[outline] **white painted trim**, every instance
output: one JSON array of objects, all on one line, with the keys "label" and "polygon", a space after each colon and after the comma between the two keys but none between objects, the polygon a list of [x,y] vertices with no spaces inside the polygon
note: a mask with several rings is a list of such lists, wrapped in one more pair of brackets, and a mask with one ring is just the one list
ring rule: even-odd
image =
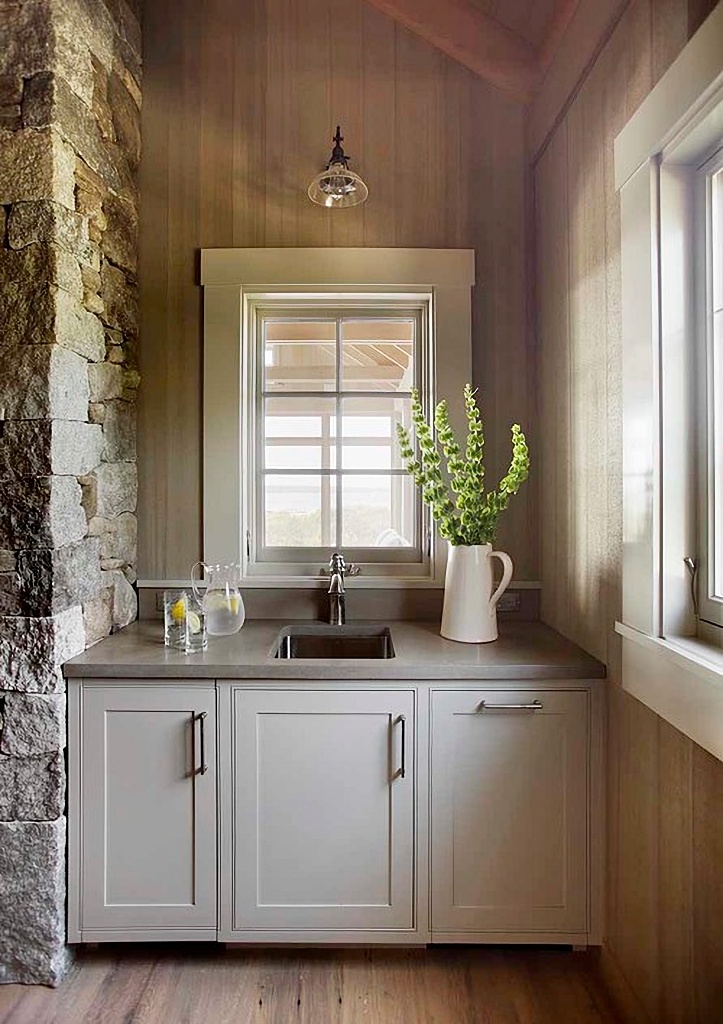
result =
[{"label": "white painted trim", "polygon": [[644,162],[664,149],[684,127],[687,133],[706,115],[717,93],[719,102],[723,89],[723,4],[719,3],[615,139],[615,168],[616,188],[620,189]]},{"label": "white painted trim", "polygon": [[586,942],[590,945],[601,945],[603,941],[605,917],[606,874],[607,851],[606,847],[607,819],[605,756],[605,711],[607,699],[606,685],[590,686],[589,695],[589,732],[588,821],[588,934]]},{"label": "white painted trim", "polygon": [[525,932],[496,932],[492,931],[482,932],[455,932],[433,931],[431,935],[431,944],[450,944],[479,945],[492,944],[507,945],[522,944],[529,945],[533,944],[566,945],[594,945],[587,932],[562,932],[538,931],[529,930]]},{"label": "white painted trim", "polygon": [[[465,423],[460,397],[463,383],[471,380],[471,288],[475,280],[474,249],[289,248],[201,250],[201,279],[204,286],[204,389],[203,486],[204,562],[245,563],[245,534],[248,511],[242,500],[242,485],[247,456],[243,411],[247,369],[244,358],[244,312],[247,294],[282,292],[286,294],[335,293],[346,296],[354,293],[404,295],[422,292],[433,296],[434,352],[432,359],[432,401],[451,398],[450,419],[454,428],[462,431]],[[401,572],[393,579],[366,574],[355,583],[362,587],[439,587],[443,585],[447,546],[436,538],[432,546],[433,558],[428,571],[422,578]],[[317,578],[297,577],[293,580],[270,574],[244,577],[244,586],[273,587],[314,587]]]},{"label": "white painted trim", "polygon": [[131,942],[215,942],[219,938],[217,929],[203,928],[194,929],[184,928],[173,929],[169,928],[160,929],[156,928],[143,929],[139,928],[119,929],[94,929],[84,928],[78,937],[68,938],[69,942],[97,943],[106,942],[120,943]]},{"label": "white painted trim", "polygon": [[205,287],[212,285],[242,285],[256,289],[265,285],[320,287],[334,285],[347,288],[352,284],[363,286],[434,286],[442,288],[470,288],[475,282],[474,249],[438,249],[317,247],[313,248],[253,248],[205,249],[201,251],[201,284]]},{"label": "white painted trim", "polygon": [[72,944],[83,941],[81,925],[82,893],[82,852],[81,819],[82,797],[81,762],[82,711],[81,689],[82,682],[68,679],[67,688],[67,840],[68,847],[67,904],[67,942]]},{"label": "white painted trim", "polygon": [[623,619],[647,633],[658,633],[660,626],[660,526],[658,512],[660,504],[660,410],[659,261],[657,234],[658,204],[658,165],[652,161],[639,169],[621,192],[621,234],[623,401]]},{"label": "white painted trim", "polygon": [[616,623],[616,632],[623,637],[623,685],[625,689],[699,745],[723,761],[723,653],[702,641],[687,637],[668,639],[649,636],[622,623]]},{"label": "white painted trim", "polygon": [[723,499],[723,495],[718,494],[716,465],[715,436],[720,435],[722,410],[720,406],[720,396],[716,399],[716,378],[720,371],[720,353],[716,353],[714,341],[714,305],[713,292],[714,270],[712,199],[712,176],[723,171],[723,151],[719,151],[716,156],[691,176],[695,205],[695,253],[706,273],[698,278],[696,300],[699,377],[697,395],[700,421],[703,426],[699,431],[699,470],[701,497],[699,501],[698,600],[702,628],[697,629],[700,637],[707,625],[714,634],[723,626],[723,599],[714,595],[715,573],[714,569],[716,548],[723,544],[723,538],[715,525],[716,507]]},{"label": "white painted trim", "polygon": [[[328,559],[320,545],[317,551],[288,547],[281,556],[263,545],[263,505],[262,465],[265,432],[260,394],[263,386],[260,359],[259,323],[261,318],[283,315],[298,318],[332,316],[339,324],[343,319],[356,315],[366,318],[401,316],[415,321],[414,360],[417,376],[409,384],[418,388],[428,417],[431,413],[429,397],[433,392],[434,359],[431,342],[434,336],[434,295],[427,289],[401,295],[396,291],[385,300],[374,294],[349,295],[319,289],[311,298],[288,293],[245,291],[243,303],[243,323],[244,351],[248,358],[248,368],[243,375],[242,418],[242,463],[253,470],[250,474],[257,486],[244,490],[242,520],[250,532],[248,550],[242,550],[243,578],[248,580],[259,579],[267,585],[272,580],[315,578]],[[345,546],[347,560],[358,564],[362,581],[370,575],[375,579],[438,585],[441,581],[434,578],[434,544],[428,544],[432,515],[412,485],[414,517],[417,521],[415,543],[408,547],[379,549]],[[341,330],[337,327],[338,361],[336,387],[315,396],[322,401],[333,401],[336,415],[336,401],[343,390]],[[343,509],[343,501],[336,506],[336,521]],[[403,473],[399,479],[409,486],[408,474]],[[342,468],[343,458],[337,449],[338,468]],[[286,394],[279,392],[275,400],[283,400]],[[338,478],[331,476],[334,489]]]},{"label": "white painted trim", "polygon": [[696,406],[694,392],[697,350],[694,292],[692,181],[689,169],[662,160],[659,179],[659,277],[660,338],[657,376],[660,400],[659,462],[660,598],[659,633],[664,636],[695,633],[695,623],[689,574],[683,559],[696,555]]},{"label": "white painted trim", "polygon": [[[695,391],[697,340],[693,186],[697,168],[720,146],[723,135],[723,4],[719,4],[615,140],[616,181],[621,200],[621,236],[624,444],[623,623],[618,630],[624,636],[623,687],[707,749],[722,756],[723,738],[708,717],[723,719],[723,686],[720,709],[709,693],[713,675],[701,682],[701,664],[711,673],[711,659],[704,642],[674,639],[696,630],[685,557],[697,555],[696,520],[698,501],[695,459],[695,422],[702,404]],[[647,637],[647,648],[629,643]]]},{"label": "white painted trim", "polygon": [[207,564],[240,562],[242,546],[241,432],[242,428],[242,292],[238,285],[205,287],[204,292],[204,336],[203,461],[203,492],[204,560]]}]

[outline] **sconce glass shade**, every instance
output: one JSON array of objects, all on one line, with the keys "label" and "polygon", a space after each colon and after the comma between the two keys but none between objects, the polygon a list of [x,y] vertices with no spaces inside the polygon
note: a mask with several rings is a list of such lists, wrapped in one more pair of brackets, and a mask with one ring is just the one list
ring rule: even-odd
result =
[{"label": "sconce glass shade", "polygon": [[349,159],[344,153],[341,143],[343,139],[337,126],[334,149],[326,169],[313,178],[308,188],[308,196],[315,204],[331,208],[346,208],[356,206],[365,202],[368,196],[368,189],[361,177],[348,167]]},{"label": "sconce glass shade", "polygon": [[308,188],[308,196],[315,204],[335,208],[350,207],[362,204],[368,198],[368,189],[362,178],[342,163],[330,164],[328,168],[313,179]]}]

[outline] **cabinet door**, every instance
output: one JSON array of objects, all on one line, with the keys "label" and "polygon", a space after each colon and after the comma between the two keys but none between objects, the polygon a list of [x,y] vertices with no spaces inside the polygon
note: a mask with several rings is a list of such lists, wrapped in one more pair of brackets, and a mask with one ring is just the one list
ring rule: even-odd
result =
[{"label": "cabinet door", "polygon": [[216,927],[215,689],[201,685],[83,686],[81,737],[81,844],[80,925],[84,938],[94,929],[212,929]]},{"label": "cabinet door", "polygon": [[234,819],[233,828],[233,930],[286,932],[413,929],[413,841],[414,697],[412,691],[275,691],[237,689],[233,699],[234,740],[232,770]]},{"label": "cabinet door", "polygon": [[582,692],[491,692],[434,691],[432,709],[432,932],[585,932],[587,928],[587,694]]}]

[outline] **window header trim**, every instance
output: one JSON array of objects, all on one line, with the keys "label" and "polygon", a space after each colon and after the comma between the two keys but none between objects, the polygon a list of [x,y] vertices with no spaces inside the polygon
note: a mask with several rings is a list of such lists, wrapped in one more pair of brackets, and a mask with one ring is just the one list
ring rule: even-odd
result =
[{"label": "window header trim", "polygon": [[201,251],[201,285],[240,285],[253,290],[282,283],[285,291],[304,285],[322,288],[336,285],[353,291],[354,285],[369,287],[391,285],[398,289],[407,286],[421,287],[470,288],[475,282],[475,255],[473,249],[344,248],[339,247],[313,248],[255,248],[205,249]]}]

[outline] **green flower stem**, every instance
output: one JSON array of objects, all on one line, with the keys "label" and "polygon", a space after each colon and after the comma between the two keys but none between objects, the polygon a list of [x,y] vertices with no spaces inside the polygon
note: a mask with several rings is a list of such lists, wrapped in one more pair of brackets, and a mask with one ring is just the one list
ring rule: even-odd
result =
[{"label": "green flower stem", "polygon": [[[412,418],[417,444],[416,452],[409,431],[401,424],[397,425],[399,448],[407,470],[421,490],[423,501],[430,506],[442,536],[455,545],[472,545],[493,543],[500,515],[508,505],[510,496],[516,493],[529,474],[529,452],[525,437],[518,423],[512,426],[512,459],[508,470],[496,489],[484,494],[484,430],[480,411],[471,384],[466,384],[464,390],[465,415],[469,426],[464,455],[450,425],[447,402],[442,400],[436,407],[434,421],[437,434],[436,441],[431,427],[425,419],[418,391],[412,390]],[[443,474],[442,455],[446,466]]]}]

